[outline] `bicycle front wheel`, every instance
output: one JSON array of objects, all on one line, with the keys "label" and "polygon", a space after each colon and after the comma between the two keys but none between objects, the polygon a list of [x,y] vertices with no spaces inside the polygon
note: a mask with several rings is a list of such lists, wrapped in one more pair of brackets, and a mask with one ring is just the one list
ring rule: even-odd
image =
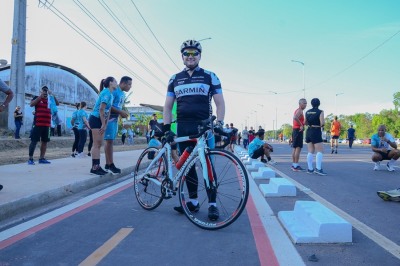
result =
[{"label": "bicycle front wheel", "polygon": [[[231,224],[240,216],[246,205],[249,192],[249,182],[247,172],[241,161],[232,153],[225,150],[211,149],[206,151],[206,157],[208,172],[214,179],[211,189],[207,189],[206,184],[204,180],[202,167],[199,156],[194,157],[188,164],[181,179],[179,190],[179,198],[185,214],[190,221],[201,228],[209,230],[214,230],[223,228]],[[219,218],[215,220],[211,220],[208,216],[209,202],[215,202],[219,211]],[[197,198],[200,205],[200,209],[194,209],[192,205],[186,205],[190,198]],[[194,170],[198,178],[192,176]],[[197,195],[195,193],[197,186]]]},{"label": "bicycle front wheel", "polygon": [[134,183],[135,195],[140,206],[147,210],[152,210],[158,207],[162,203],[163,199],[160,182],[165,178],[167,171],[167,162],[165,154],[155,161],[151,168],[147,172],[146,170],[147,168],[157,155],[159,151],[158,149],[153,147],[149,147],[143,151],[138,160],[135,168],[134,175]]}]

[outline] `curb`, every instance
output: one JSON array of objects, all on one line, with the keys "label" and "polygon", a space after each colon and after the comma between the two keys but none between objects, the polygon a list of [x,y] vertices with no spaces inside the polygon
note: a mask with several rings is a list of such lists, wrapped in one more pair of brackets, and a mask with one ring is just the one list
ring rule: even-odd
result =
[{"label": "curb", "polygon": [[91,178],[70,184],[54,189],[46,191],[39,193],[4,204],[0,205],[0,222],[13,217],[17,215],[51,203],[64,198],[78,193],[98,186],[104,184],[108,182],[117,180],[121,178],[130,174],[134,170],[134,166],[121,169],[121,174],[114,175],[110,173],[103,176],[95,176]]}]

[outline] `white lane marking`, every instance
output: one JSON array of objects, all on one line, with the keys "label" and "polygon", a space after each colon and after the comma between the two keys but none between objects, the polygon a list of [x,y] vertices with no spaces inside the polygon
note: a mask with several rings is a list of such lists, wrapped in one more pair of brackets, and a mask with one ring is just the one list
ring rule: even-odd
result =
[{"label": "white lane marking", "polygon": [[353,217],[349,214],[337,207],[306,187],[299,183],[282,172],[274,168],[277,173],[281,176],[291,181],[298,189],[302,191],[315,200],[319,202],[325,206],[333,211],[344,219],[351,223],[353,227],[369,238],[384,249],[386,250],[400,260],[400,246],[394,242],[379,233],[365,224]]},{"label": "white lane marking", "polygon": [[55,210],[23,223],[8,229],[0,232],[0,241],[3,241],[21,233],[50,220],[66,213],[72,210],[80,207],[115,190],[128,184],[133,182],[133,178],[124,181],[113,186],[107,188],[70,204]]}]

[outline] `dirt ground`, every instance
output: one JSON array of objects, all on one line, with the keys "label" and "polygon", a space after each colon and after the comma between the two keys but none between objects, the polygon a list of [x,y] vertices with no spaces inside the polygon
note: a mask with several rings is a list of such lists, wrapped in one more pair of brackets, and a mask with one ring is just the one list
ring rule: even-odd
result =
[{"label": "dirt ground", "polygon": [[[29,138],[24,137],[21,139],[15,139],[9,136],[2,136],[0,139],[0,165],[14,164],[27,162],[28,158],[28,150],[30,142]],[[63,158],[71,156],[71,152],[74,139],[71,137],[66,137],[64,136],[60,137],[51,137],[51,140],[48,144],[46,155],[46,159],[54,159]],[[119,151],[123,151],[137,149],[143,149],[147,147],[145,138],[135,138],[135,145],[122,145],[120,139],[115,140],[114,150],[115,152]],[[34,155],[34,161],[38,160],[40,153],[40,143],[38,143]],[[85,148],[84,152],[87,153],[87,148],[88,142],[86,142]],[[101,152],[104,153],[104,149],[102,148]]]}]

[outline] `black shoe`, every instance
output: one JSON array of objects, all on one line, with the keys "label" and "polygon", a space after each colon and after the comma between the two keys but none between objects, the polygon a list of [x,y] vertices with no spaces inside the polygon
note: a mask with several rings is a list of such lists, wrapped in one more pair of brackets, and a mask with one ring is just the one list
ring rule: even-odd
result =
[{"label": "black shoe", "polygon": [[337,150],[336,149],[335,154],[337,154]]},{"label": "black shoe", "polygon": [[219,211],[217,207],[213,205],[211,205],[208,209],[208,218],[213,221],[217,220],[219,217]]},{"label": "black shoe", "polygon": [[335,153],[334,152],[333,148],[331,151],[331,154]]},{"label": "black shoe", "polygon": [[73,153],[72,152],[71,157],[75,158],[75,153]]},{"label": "black shoe", "polygon": [[106,170],[111,173],[114,174],[119,174],[121,173],[121,169],[117,168],[114,164],[113,162],[111,165],[107,165],[106,163],[105,167],[105,171]]},{"label": "black shoe", "polygon": [[[191,202],[189,201],[186,205],[191,212],[198,212],[200,207],[199,203],[196,205],[195,205]],[[174,207],[174,210],[180,213],[184,213],[183,207],[181,206],[176,206],[178,207]]]},{"label": "black shoe", "polygon": [[267,163],[267,161],[268,160],[264,159],[259,160],[264,163]]},{"label": "black shoe", "polygon": [[109,172],[105,171],[99,166],[97,169],[93,170],[93,167],[90,171],[90,173],[97,175],[104,175],[108,173]]},{"label": "black shoe", "polygon": [[3,185],[0,185],[0,190],[4,189],[3,188]]},{"label": "black shoe", "polygon": [[91,156],[91,153],[90,152],[86,155]]}]

